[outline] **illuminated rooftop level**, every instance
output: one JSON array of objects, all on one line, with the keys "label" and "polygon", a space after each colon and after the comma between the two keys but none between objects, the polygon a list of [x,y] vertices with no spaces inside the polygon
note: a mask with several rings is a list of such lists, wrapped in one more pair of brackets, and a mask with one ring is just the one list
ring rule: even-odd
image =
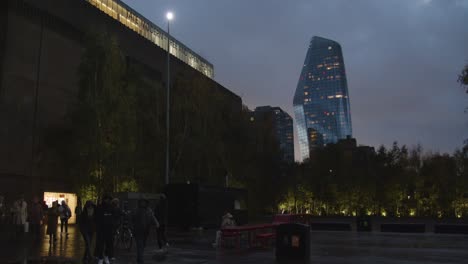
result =
[{"label": "illuminated rooftop level", "polygon": [[[124,25],[152,42],[167,52],[168,40],[168,36],[166,32],[157,26],[124,3],[119,0],[85,0]],[[181,60],[203,74],[212,79],[214,78],[214,70],[213,65],[180,42],[170,36],[170,53],[177,58]]]}]

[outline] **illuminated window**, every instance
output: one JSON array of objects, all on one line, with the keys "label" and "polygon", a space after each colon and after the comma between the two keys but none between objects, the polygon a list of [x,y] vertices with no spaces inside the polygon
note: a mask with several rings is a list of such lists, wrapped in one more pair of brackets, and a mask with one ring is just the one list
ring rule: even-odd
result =
[{"label": "illuminated window", "polygon": [[333,48],[330,46],[329,45],[328,50],[331,50]]},{"label": "illuminated window", "polygon": [[332,95],[327,97],[329,99],[331,99],[335,97]]},{"label": "illuminated window", "polygon": [[304,95],[308,95],[308,92],[304,92]]},{"label": "illuminated window", "polygon": [[339,94],[338,94],[334,97],[338,98],[342,98],[344,96]]}]

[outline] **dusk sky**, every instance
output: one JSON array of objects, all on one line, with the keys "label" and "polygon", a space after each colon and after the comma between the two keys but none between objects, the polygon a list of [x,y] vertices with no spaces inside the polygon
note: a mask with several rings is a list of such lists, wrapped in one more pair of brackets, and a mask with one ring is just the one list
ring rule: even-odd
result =
[{"label": "dusk sky", "polygon": [[[242,97],[243,102],[251,109],[263,105],[279,106],[294,117],[292,100],[311,36],[317,35],[335,40],[342,45],[350,98],[353,133],[359,144],[377,146],[381,144],[389,145],[394,141],[411,146],[420,142],[425,150],[452,152],[468,138],[468,114],[463,111],[468,105],[468,97],[457,82],[457,76],[468,59],[468,0],[250,0],[124,0],[127,4],[162,28],[166,29],[165,12],[169,10],[174,12],[175,18],[171,25],[171,34],[214,65],[215,80]],[[298,157],[298,147],[295,133],[296,160]]]}]

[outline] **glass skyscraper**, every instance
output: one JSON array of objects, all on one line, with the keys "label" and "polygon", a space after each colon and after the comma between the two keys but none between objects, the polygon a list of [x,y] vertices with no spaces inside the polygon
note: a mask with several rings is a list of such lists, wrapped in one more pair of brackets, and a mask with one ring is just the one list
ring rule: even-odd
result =
[{"label": "glass skyscraper", "polygon": [[335,41],[316,36],[314,36],[311,40],[297,86],[293,102],[300,149],[302,159],[308,158],[311,150],[333,143],[352,135],[351,117],[347,84],[346,76],[341,46]]}]

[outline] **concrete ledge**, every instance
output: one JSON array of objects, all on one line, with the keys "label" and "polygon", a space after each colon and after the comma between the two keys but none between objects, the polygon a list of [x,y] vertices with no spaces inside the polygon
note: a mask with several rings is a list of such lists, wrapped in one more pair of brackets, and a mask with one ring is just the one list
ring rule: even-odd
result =
[{"label": "concrete ledge", "polygon": [[436,224],[434,228],[434,233],[454,234],[468,234],[468,225],[466,224]]},{"label": "concrete ledge", "polygon": [[351,231],[351,224],[347,223],[310,223],[310,229],[314,231]]},{"label": "concrete ledge", "polygon": [[401,223],[397,223],[395,224],[381,224],[381,232],[386,232],[407,233],[425,233],[426,229],[426,228],[425,224],[421,224]]}]

